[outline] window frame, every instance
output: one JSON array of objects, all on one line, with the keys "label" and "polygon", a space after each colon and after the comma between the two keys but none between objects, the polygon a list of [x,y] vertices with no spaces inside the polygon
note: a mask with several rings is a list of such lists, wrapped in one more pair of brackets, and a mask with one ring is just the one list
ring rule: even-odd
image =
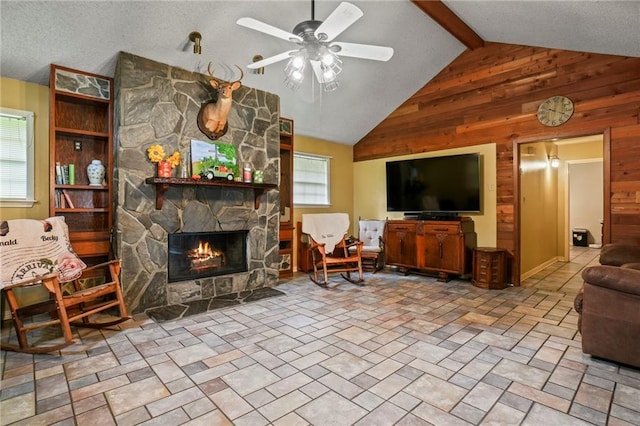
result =
[{"label": "window frame", "polygon": [[35,155],[34,118],[34,112],[4,107],[0,107],[0,114],[11,116],[22,117],[26,122],[26,168],[25,172],[27,177],[26,186],[26,193],[24,198],[0,198],[0,208],[10,207],[31,208],[35,202],[35,164],[34,159]]},{"label": "window frame", "polygon": [[[331,156],[309,153],[306,152],[294,151],[293,158],[294,163],[293,172],[293,193],[292,195],[294,207],[307,208],[327,208],[331,207],[331,190],[330,192],[331,184]],[[295,191],[296,183],[296,173],[295,171],[296,159],[300,157],[304,157],[312,159],[325,161],[326,167],[326,204],[308,203],[304,203],[296,202],[295,197],[296,189]]]}]

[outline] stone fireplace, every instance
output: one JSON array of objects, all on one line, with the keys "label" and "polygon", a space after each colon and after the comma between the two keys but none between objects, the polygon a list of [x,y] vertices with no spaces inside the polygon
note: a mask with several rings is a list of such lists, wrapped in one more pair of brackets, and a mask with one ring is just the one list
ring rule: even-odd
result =
[{"label": "stone fireplace", "polygon": [[[177,150],[189,159],[191,139],[210,141],[199,131],[196,120],[201,103],[209,98],[207,76],[122,52],[119,57],[115,75],[115,204],[115,255],[122,260],[121,278],[126,303],[132,312],[142,312],[154,308],[192,303],[210,298],[277,286],[279,263],[278,247],[279,211],[279,194],[277,188],[260,192],[256,203],[253,190],[235,186],[170,185],[164,194],[161,209],[156,209],[156,187],[144,181],[156,175],[155,164],[148,160],[146,148],[160,143],[168,154]],[[264,172],[264,183],[279,184],[279,99],[277,95],[242,86],[233,93],[233,105],[228,118],[229,131],[216,142],[232,144],[236,149],[239,163]],[[190,236],[204,232],[225,234],[234,231],[244,234],[245,268],[229,270],[222,274],[169,277],[170,242],[179,235]],[[234,79],[233,75],[221,75],[222,79]],[[216,260],[207,260],[212,266]]]}]

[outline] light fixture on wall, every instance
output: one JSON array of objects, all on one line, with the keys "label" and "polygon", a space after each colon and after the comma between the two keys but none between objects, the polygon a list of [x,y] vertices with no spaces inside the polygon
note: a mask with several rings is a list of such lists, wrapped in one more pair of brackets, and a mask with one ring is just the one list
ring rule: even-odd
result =
[{"label": "light fixture on wall", "polygon": [[196,54],[201,54],[201,41],[202,37],[200,33],[195,31],[189,34],[189,40],[194,43],[193,49],[193,53]]},{"label": "light fixture on wall", "polygon": [[[258,54],[257,54],[253,56],[252,61],[253,63],[260,61],[264,59],[262,55]],[[264,74],[264,67],[260,67],[253,70],[253,73],[256,74]]]},{"label": "light fixture on wall", "polygon": [[549,159],[551,167],[556,168],[558,168],[560,165],[560,160],[557,155],[554,154],[549,156]]}]

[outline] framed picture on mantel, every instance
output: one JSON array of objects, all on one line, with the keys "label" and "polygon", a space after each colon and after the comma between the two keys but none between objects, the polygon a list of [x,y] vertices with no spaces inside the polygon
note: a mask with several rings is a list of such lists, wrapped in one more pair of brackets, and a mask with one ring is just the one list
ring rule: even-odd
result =
[{"label": "framed picture on mantel", "polygon": [[191,139],[191,170],[193,175],[199,175],[206,170],[211,170],[218,166],[223,166],[233,171],[234,176],[240,176],[240,174],[237,157],[237,152],[235,146],[226,143],[216,142],[209,142],[195,139]]}]

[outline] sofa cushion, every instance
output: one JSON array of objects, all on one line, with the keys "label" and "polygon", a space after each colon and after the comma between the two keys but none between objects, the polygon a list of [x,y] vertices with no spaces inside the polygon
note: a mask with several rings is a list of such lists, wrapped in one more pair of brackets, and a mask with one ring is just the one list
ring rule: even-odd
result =
[{"label": "sofa cushion", "polygon": [[603,246],[601,250],[599,260],[600,264],[605,265],[620,266],[624,264],[640,262],[640,245],[618,244],[608,244]]}]

